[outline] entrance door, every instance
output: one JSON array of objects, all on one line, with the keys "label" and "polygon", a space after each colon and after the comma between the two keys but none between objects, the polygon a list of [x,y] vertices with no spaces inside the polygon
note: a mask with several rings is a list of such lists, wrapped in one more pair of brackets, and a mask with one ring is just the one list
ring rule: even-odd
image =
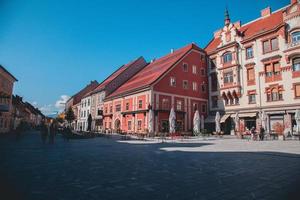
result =
[{"label": "entrance door", "polygon": [[118,119],[116,119],[114,124],[115,126],[115,130],[118,131],[120,130],[120,120]]}]

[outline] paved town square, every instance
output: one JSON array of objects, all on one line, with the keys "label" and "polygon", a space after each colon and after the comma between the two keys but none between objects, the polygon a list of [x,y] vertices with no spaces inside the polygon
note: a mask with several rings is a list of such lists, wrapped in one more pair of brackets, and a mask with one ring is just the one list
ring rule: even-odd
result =
[{"label": "paved town square", "polygon": [[228,138],[211,138],[165,140],[163,144],[160,139],[136,140],[129,139],[124,140],[119,136],[106,136],[82,140],[65,140],[59,135],[54,139],[54,143],[47,141],[44,145],[38,132],[29,132],[17,138],[10,136],[4,136],[0,138],[0,159],[1,195],[5,195],[5,199],[141,199],[275,199],[298,199],[299,195],[300,175],[300,141],[251,141]]}]

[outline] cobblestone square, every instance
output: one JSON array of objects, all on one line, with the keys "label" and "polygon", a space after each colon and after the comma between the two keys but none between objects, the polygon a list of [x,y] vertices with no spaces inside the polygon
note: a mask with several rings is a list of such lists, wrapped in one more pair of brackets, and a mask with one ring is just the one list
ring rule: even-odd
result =
[{"label": "cobblestone square", "polygon": [[[105,137],[100,137],[92,139],[64,141],[59,135],[55,138],[54,144],[43,144],[38,132],[27,133],[17,140],[13,136],[0,138],[0,155],[1,199],[136,199],[269,199],[298,199],[300,179],[300,168],[299,141],[271,141],[259,142],[231,139],[187,140],[170,141],[162,143],[157,140],[148,141],[122,140],[119,136]],[[277,148],[286,148],[281,153]],[[290,145],[290,149],[285,147]]]}]

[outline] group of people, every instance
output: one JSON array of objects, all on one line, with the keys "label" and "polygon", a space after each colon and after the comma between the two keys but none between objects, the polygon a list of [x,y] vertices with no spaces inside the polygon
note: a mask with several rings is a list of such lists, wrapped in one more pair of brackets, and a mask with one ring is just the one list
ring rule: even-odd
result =
[{"label": "group of people", "polygon": [[[257,140],[259,138],[259,140],[262,140],[260,141],[264,140],[265,133],[265,129],[262,127],[260,128],[258,134],[256,131],[255,127],[252,127],[250,131],[251,135],[251,139],[253,140]],[[258,135],[258,138],[257,137]]]},{"label": "group of people", "polygon": [[57,131],[57,127],[55,123],[53,122],[52,122],[48,124],[45,122],[44,121],[42,125],[41,126],[41,130],[40,128],[42,142],[45,144],[46,143],[48,138],[49,138],[49,143],[52,144],[54,143],[54,139]]}]

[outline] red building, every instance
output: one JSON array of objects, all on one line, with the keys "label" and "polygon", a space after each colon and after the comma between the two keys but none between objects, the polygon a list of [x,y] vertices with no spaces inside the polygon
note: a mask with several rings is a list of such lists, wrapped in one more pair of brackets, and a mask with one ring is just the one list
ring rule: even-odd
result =
[{"label": "red building", "polygon": [[147,132],[149,111],[152,108],[154,112],[154,128],[155,132],[167,132],[169,127],[168,122],[169,115],[171,107],[175,108],[178,130],[186,132],[192,130],[192,121],[195,109],[198,109],[201,115],[207,116],[208,100],[208,83],[207,74],[206,55],[204,51],[194,44],[190,44],[169,54],[151,62],[134,76],[116,90],[105,99],[104,106],[104,128],[112,130],[121,130],[125,132],[139,132],[143,133]]}]

